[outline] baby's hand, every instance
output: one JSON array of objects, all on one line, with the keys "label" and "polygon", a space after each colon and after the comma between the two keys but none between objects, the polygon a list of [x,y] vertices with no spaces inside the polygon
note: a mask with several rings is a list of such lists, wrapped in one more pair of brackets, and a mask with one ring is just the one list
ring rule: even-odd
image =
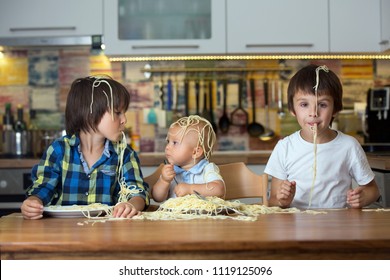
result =
[{"label": "baby's hand", "polygon": [[279,206],[282,207],[289,207],[295,195],[296,187],[296,183],[297,182],[293,181],[284,180],[278,190],[277,193],[276,197],[279,203]]},{"label": "baby's hand", "polygon": [[161,174],[161,179],[166,182],[169,183],[173,180],[176,175],[174,168],[172,164],[167,164],[163,166]]},{"label": "baby's hand", "polygon": [[181,197],[192,193],[191,186],[190,184],[183,183],[179,183],[179,184],[175,186],[174,191],[177,197]]}]

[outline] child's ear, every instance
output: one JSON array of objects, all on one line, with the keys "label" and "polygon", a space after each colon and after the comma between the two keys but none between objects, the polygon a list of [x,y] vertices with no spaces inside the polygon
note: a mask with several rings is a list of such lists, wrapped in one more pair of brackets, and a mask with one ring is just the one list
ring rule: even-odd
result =
[{"label": "child's ear", "polygon": [[193,149],[193,156],[194,158],[198,158],[202,156],[203,154],[203,150],[200,146],[198,147],[197,147]]}]

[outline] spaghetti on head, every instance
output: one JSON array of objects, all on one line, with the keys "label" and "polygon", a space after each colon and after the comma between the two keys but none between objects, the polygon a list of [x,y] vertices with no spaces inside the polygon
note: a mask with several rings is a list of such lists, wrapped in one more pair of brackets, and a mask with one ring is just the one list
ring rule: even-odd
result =
[{"label": "spaghetti on head", "polygon": [[195,135],[194,139],[195,143],[195,148],[200,146],[203,150],[204,156],[207,160],[209,160],[214,148],[216,141],[216,135],[209,121],[197,115],[191,115],[187,117],[183,117],[178,120],[170,125],[170,128],[177,127],[181,128],[177,132],[179,135],[182,142],[184,137],[188,134],[194,133]]},{"label": "spaghetti on head", "polygon": [[[114,120],[114,110],[122,111],[127,109],[130,103],[130,95],[125,87],[115,80],[105,75],[77,78],[72,84],[67,99],[67,105],[65,111],[65,117],[66,121],[65,125],[67,134],[71,135],[79,133],[83,131],[87,132],[92,131],[97,131],[97,127],[105,113],[109,112]],[[78,108],[75,113],[74,108]]]}]

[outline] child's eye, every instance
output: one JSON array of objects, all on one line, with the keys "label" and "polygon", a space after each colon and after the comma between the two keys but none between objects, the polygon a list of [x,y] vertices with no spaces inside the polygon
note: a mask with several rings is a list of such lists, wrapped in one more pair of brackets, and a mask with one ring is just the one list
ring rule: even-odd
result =
[{"label": "child's eye", "polygon": [[328,106],[328,104],[326,103],[320,103],[318,106],[321,108],[327,108]]},{"label": "child's eye", "polygon": [[174,146],[179,144],[179,142],[175,140],[172,140],[166,139],[166,144],[169,145],[170,144]]},{"label": "child's eye", "polygon": [[298,105],[301,107],[307,107],[308,104],[305,102],[303,102]]}]

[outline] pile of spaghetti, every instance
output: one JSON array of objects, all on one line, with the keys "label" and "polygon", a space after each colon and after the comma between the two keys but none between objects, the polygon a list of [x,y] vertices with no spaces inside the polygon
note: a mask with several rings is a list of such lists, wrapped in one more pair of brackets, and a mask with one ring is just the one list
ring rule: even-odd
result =
[{"label": "pile of spaghetti", "polygon": [[[144,212],[140,215],[132,217],[132,219],[159,220],[180,220],[203,219],[231,219],[247,221],[255,221],[260,214],[291,213],[305,213],[314,214],[327,213],[310,210],[302,211],[296,208],[291,208],[283,209],[279,207],[269,207],[257,204],[246,204],[239,201],[227,201],[217,197],[207,197],[207,200],[201,200],[192,194],[183,197],[171,198],[159,205],[159,208],[153,212]],[[228,210],[232,208],[238,210],[242,215]]]}]

